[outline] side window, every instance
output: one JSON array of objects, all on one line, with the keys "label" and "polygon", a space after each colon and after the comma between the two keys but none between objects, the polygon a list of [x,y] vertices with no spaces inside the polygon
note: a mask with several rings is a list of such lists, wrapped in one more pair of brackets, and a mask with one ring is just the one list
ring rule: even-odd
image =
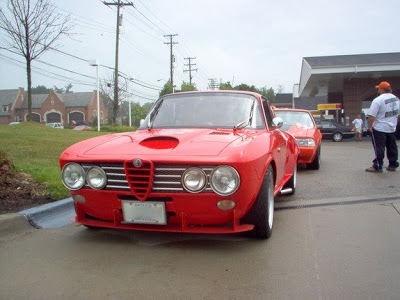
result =
[{"label": "side window", "polygon": [[273,114],[270,108],[269,101],[264,97],[262,97],[262,102],[264,109],[265,115],[267,120],[267,124],[270,129],[273,125],[272,121],[273,119]]}]

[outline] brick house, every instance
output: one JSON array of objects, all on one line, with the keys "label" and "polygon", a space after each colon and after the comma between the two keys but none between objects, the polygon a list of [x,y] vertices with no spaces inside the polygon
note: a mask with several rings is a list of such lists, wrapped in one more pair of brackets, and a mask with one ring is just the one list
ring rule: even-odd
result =
[{"label": "brick house", "polygon": [[330,56],[314,57],[303,57],[300,80],[296,93],[299,97],[294,99],[296,108],[316,108],[318,104],[325,104],[335,103],[340,104],[343,110],[340,113],[344,123],[349,123],[356,118],[357,115],[366,113],[372,100],[378,95],[375,86],[382,81],[387,81],[391,84],[393,92],[396,96],[400,97],[400,52],[394,53],[386,53]]},{"label": "brick house", "polygon": [[[68,125],[74,120],[78,123],[90,123],[95,118],[97,118],[97,91],[59,94],[51,90],[49,94],[36,94],[32,95],[32,121],[38,122],[44,124],[58,122]],[[27,95],[23,88],[12,90],[0,90],[0,124],[8,124],[14,121],[26,121],[28,113],[28,104]],[[104,105],[102,98],[100,94],[100,119],[102,124],[107,122],[108,109]]]}]

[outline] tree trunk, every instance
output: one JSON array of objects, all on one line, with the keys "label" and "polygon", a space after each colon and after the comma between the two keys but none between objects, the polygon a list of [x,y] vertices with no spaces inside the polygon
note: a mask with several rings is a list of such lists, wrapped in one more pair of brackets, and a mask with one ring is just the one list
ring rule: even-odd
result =
[{"label": "tree trunk", "polygon": [[27,72],[28,96],[28,112],[27,121],[29,122],[31,121],[32,111],[32,96],[31,91],[32,87],[31,76],[31,60],[28,58],[26,59],[27,63]]}]

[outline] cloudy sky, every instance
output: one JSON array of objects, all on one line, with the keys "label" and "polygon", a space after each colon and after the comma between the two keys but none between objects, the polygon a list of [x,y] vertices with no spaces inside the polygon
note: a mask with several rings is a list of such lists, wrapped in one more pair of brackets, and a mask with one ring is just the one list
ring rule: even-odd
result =
[{"label": "cloudy sky", "polygon": [[[272,87],[276,91],[282,86],[284,92],[292,92],[293,85],[299,81],[302,58],[312,56],[400,52],[400,0],[318,0],[241,0],[131,0],[135,7],[127,6],[122,9],[123,20],[121,29],[119,68],[125,75],[134,77],[137,82],[128,84],[134,101],[146,102],[159,96],[157,88],[170,78],[169,61],[170,50],[164,35],[179,34],[174,39],[174,52],[176,59],[174,66],[174,82],[179,90],[182,81],[189,82],[189,73],[185,71],[188,57],[195,57],[197,72],[193,73],[193,81],[199,89],[207,89],[208,79],[213,78],[223,82],[229,81],[235,85],[243,83],[260,87]],[[41,85],[63,87],[72,82],[74,92],[95,90],[95,68],[88,65],[88,60],[97,59],[102,65],[99,70],[101,82],[111,81],[115,55],[116,7],[103,4],[101,0],[53,0],[62,15],[70,15],[75,25],[72,38],[63,38],[59,48],[62,52],[46,52],[34,63],[33,86]],[[12,89],[27,86],[22,57],[0,48],[0,89]],[[0,32],[0,47],[6,47],[4,33]],[[5,9],[8,0],[0,0],[0,9]]]}]

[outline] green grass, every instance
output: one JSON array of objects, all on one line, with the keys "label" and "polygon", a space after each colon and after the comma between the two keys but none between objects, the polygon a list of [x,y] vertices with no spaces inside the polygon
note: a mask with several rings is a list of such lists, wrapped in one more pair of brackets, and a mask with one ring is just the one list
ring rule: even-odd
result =
[{"label": "green grass", "polygon": [[22,123],[20,124],[11,126],[5,125],[0,125],[0,152],[3,151],[13,164],[16,171],[30,174],[32,178],[46,185],[51,196],[55,200],[57,200],[69,197],[69,192],[63,185],[61,181],[61,173],[58,160],[60,155],[66,148],[75,143],[89,138],[110,133],[110,132],[131,131],[133,130],[129,127],[122,128],[109,126],[111,128],[104,128],[104,131],[99,132],[95,131],[78,131],[66,129],[58,129],[52,128],[36,123]]}]

